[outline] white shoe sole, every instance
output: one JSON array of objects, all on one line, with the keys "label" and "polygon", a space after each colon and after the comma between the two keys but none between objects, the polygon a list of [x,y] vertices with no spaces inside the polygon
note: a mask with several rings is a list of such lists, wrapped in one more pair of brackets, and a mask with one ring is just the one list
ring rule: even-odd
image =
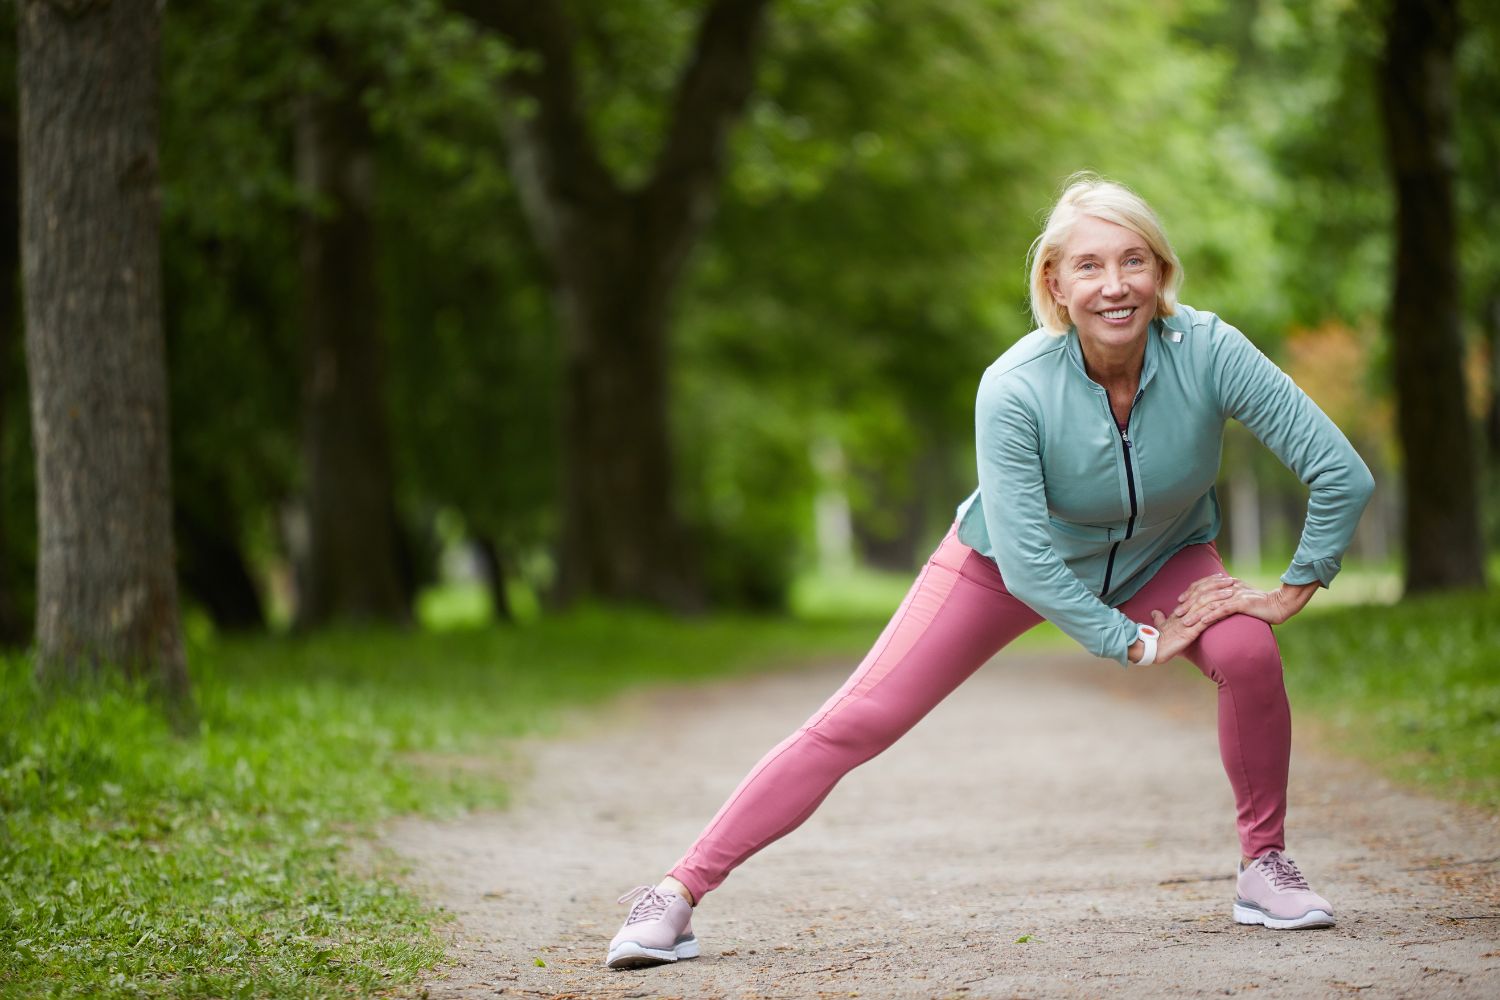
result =
[{"label": "white shoe sole", "polygon": [[1261,925],[1271,929],[1297,929],[1330,927],[1335,925],[1335,917],[1330,913],[1320,909],[1315,909],[1295,918],[1276,918],[1255,906],[1236,902],[1233,908],[1233,917],[1238,924]]},{"label": "white shoe sole", "polygon": [[623,942],[610,950],[605,965],[613,969],[624,969],[639,968],[697,958],[700,954],[700,948],[695,936],[676,943],[672,949],[659,949],[647,948],[634,941]]}]

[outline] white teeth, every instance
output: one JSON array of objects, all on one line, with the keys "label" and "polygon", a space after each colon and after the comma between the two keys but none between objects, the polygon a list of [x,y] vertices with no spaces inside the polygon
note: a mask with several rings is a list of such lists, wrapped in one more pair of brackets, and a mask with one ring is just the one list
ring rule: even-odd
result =
[{"label": "white teeth", "polygon": [[1124,308],[1113,310],[1103,311],[1101,315],[1109,319],[1122,319],[1127,317],[1134,311],[1133,307],[1129,308]]}]

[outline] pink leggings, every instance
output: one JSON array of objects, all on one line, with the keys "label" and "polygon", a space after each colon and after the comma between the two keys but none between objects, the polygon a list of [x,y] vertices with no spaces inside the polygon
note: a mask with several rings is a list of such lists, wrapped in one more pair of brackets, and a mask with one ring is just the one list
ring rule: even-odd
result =
[{"label": "pink leggings", "polygon": [[[960,542],[952,530],[927,563],[879,639],[846,683],[798,730],[771,750],[748,774],[672,872],[699,901],[749,856],[803,824],[846,773],[885,750],[1010,641],[1041,621],[1040,616],[1008,592],[993,561]],[[1291,728],[1279,650],[1267,623],[1236,614],[1207,628],[1185,655],[1218,685],[1218,723],[1221,757],[1236,798],[1241,849],[1247,857],[1282,849]],[[1190,582],[1223,570],[1216,548],[1204,543],[1181,550],[1120,610],[1135,621],[1150,622],[1153,608],[1169,615]]]}]

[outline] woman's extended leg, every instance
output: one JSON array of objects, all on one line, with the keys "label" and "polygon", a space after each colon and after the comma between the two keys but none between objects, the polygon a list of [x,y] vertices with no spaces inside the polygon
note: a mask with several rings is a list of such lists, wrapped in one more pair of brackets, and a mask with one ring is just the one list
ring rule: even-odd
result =
[{"label": "woman's extended leg", "polygon": [[749,856],[803,823],[847,772],[885,750],[1007,643],[1041,620],[1037,614],[1006,591],[993,561],[966,546],[951,531],[927,563],[881,636],[851,677],[801,728],[771,750],[749,773],[670,874],[686,886],[697,902]]},{"label": "woman's extended leg", "polygon": [[[1269,624],[1245,615],[1233,615],[1209,626],[1184,655],[1218,685],[1218,723],[1221,757],[1236,798],[1238,831],[1244,857],[1257,858],[1269,851],[1284,851],[1284,825],[1291,740],[1290,711],[1284,685],[1281,657]],[[1142,590],[1119,607],[1122,612],[1136,621],[1150,623],[1152,609],[1170,615],[1189,583],[1224,570],[1215,547],[1206,544],[1191,546],[1174,555]]]}]

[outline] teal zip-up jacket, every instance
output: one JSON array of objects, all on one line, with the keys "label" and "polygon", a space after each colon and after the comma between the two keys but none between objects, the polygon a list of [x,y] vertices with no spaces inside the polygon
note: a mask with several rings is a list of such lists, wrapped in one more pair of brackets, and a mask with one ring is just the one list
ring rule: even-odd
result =
[{"label": "teal zip-up jacket", "polygon": [[1087,377],[1076,329],[1061,337],[1037,331],[1025,336],[985,371],[975,404],[979,488],[958,508],[958,539],[995,561],[1010,592],[1096,655],[1126,663],[1138,625],[1113,607],[1130,598],[1181,548],[1214,540],[1222,523],[1214,486],[1220,466],[1224,422],[1238,419],[1310,488],[1309,508],[1299,544],[1282,581],[1292,584],[1331,583],[1375,484],[1369,470],[1340,430],[1291,380],[1239,332],[1213,314],[1178,305],[1175,315],[1150,324],[1139,390],[1124,431],[1113,419],[1105,389]]}]

